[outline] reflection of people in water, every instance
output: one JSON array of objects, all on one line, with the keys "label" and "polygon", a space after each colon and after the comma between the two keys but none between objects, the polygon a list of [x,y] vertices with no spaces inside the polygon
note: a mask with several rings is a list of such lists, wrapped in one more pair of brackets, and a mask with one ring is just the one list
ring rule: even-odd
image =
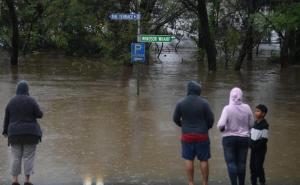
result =
[{"label": "reflection of people in water", "polygon": [[[92,185],[93,183],[93,178],[89,176],[85,177],[84,180],[83,185]],[[104,185],[103,179],[101,178],[97,178],[96,181],[96,185]]]}]

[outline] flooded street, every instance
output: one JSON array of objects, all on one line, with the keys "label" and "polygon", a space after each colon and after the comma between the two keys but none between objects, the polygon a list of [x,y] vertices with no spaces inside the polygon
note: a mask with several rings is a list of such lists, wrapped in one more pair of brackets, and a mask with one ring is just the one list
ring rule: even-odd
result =
[{"label": "flooded street", "polygon": [[[282,72],[276,64],[264,62],[260,65],[256,63],[238,74],[230,70],[226,71],[220,65],[217,74],[208,74],[204,65],[182,60],[173,55],[163,54],[162,62],[147,66],[143,66],[141,74],[141,87],[140,96],[136,97],[136,88],[135,69],[127,67],[116,67],[111,70],[106,70],[91,63],[82,63],[64,59],[58,56],[51,59],[44,57],[22,64],[17,72],[11,72],[9,67],[3,64],[0,65],[0,120],[3,120],[5,106],[14,94],[17,81],[24,79],[29,80],[31,95],[37,99],[44,112],[44,117],[40,122],[44,132],[43,142],[38,146],[36,165],[36,172],[32,180],[36,185],[90,185],[117,184],[148,185],[173,185],[186,184],[186,176],[180,154],[180,131],[171,120],[175,104],[178,99],[186,95],[186,84],[188,80],[194,80],[201,81],[203,87],[202,94],[209,102],[218,121],[223,106],[227,104],[230,89],[235,86],[239,86],[244,90],[245,100],[253,108],[260,103],[265,103],[269,109],[267,119],[270,125],[270,136],[267,157],[265,165],[268,185],[300,185],[300,140],[298,136],[300,131],[299,121],[300,117],[300,67],[292,67]],[[221,143],[221,135],[217,129],[216,123],[210,132],[212,156],[210,163],[210,180],[212,185],[223,184],[229,184]],[[7,141],[3,136],[0,140],[0,185],[9,184],[9,174],[8,165],[9,154],[7,146]],[[247,184],[249,184],[249,167],[247,167]],[[196,176],[198,185],[200,183],[198,170]]]}]

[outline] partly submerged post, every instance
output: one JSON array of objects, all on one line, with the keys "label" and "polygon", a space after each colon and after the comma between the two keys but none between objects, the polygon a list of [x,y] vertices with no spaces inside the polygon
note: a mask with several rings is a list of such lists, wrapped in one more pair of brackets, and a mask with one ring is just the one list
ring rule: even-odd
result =
[{"label": "partly submerged post", "polygon": [[134,64],[136,64],[136,72],[137,90],[137,95],[141,94],[140,93],[140,89],[139,91],[140,85],[140,63],[144,63],[145,61],[145,43],[132,43],[131,46],[131,62]]}]

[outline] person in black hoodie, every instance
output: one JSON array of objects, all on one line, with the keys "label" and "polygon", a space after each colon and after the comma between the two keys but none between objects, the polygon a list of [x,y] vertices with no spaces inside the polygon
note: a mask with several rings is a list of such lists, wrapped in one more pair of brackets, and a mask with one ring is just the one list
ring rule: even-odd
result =
[{"label": "person in black hoodie", "polygon": [[258,179],[261,185],[265,185],[266,182],[265,177],[264,167],[263,166],[267,149],[268,135],[269,125],[265,119],[265,115],[266,115],[268,110],[266,106],[261,104],[256,106],[256,109],[255,114],[256,120],[254,126],[251,130],[251,140],[250,144],[251,150],[250,167],[251,175],[251,181],[252,185],[257,185],[257,179]]},{"label": "person in black hoodie", "polygon": [[42,132],[40,127],[37,121],[38,118],[42,118],[43,114],[38,104],[33,98],[29,96],[29,87],[27,81],[20,81],[17,86],[16,96],[11,99],[6,108],[4,121],[3,132],[2,134],[6,137],[8,137],[8,145],[11,146],[12,163],[11,164],[11,174],[13,178],[13,185],[19,185],[18,177],[21,173],[22,159],[24,163],[24,167],[25,181],[24,185],[33,185],[30,182],[30,176],[33,172],[33,165],[35,157],[36,146],[41,140],[42,136]]},{"label": "person in black hoodie", "polygon": [[214,121],[214,116],[208,103],[205,99],[200,96],[201,92],[201,85],[194,81],[189,81],[187,90],[188,90],[187,96],[177,103],[174,113],[173,117],[173,121],[181,128],[182,132],[181,138],[182,150],[182,157],[185,161],[186,170],[188,175],[189,185],[194,185],[194,158],[197,157],[200,162],[200,168],[202,175],[202,184],[207,185],[208,183],[209,168],[208,161],[211,157],[210,150],[210,143],[209,139],[208,130],[212,128]]}]

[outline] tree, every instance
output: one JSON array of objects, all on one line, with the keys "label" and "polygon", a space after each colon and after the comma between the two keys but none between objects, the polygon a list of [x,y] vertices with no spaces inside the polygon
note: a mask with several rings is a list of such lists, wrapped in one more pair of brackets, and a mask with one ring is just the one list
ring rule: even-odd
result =
[{"label": "tree", "polygon": [[207,8],[207,4],[206,0],[180,0],[187,10],[191,11],[196,15],[199,22],[198,26],[198,44],[197,44],[199,48],[203,48],[204,47],[206,51],[208,64],[208,70],[211,71],[216,71],[217,67],[216,66],[216,57],[217,49],[216,51],[215,41],[210,30],[210,26],[208,17]]},{"label": "tree", "polygon": [[267,4],[270,11],[266,14],[259,12],[255,15],[258,22],[256,27],[264,27],[270,30],[275,30],[280,38],[280,62],[282,68],[286,68],[289,64],[296,64],[300,59],[299,53],[300,49],[300,3],[296,1],[290,0],[288,2],[272,1]]},{"label": "tree", "polygon": [[240,70],[243,63],[245,57],[248,56],[247,58],[250,62],[252,59],[252,53],[254,46],[254,34],[253,21],[252,17],[257,10],[258,12],[258,8],[256,0],[245,0],[245,4],[241,4],[246,7],[247,13],[246,17],[244,21],[245,25],[244,26],[246,31],[244,37],[241,49],[235,65],[235,70]]},{"label": "tree", "polygon": [[11,25],[12,31],[11,42],[10,55],[11,57],[10,62],[12,66],[18,65],[19,44],[19,32],[17,15],[15,7],[15,3],[14,0],[8,0],[4,1],[6,2],[9,12],[10,23]]},{"label": "tree", "polygon": [[270,23],[274,28],[277,32],[280,37],[281,41],[281,50],[280,54],[281,66],[282,68],[286,68],[289,64],[295,64],[300,58],[299,56],[300,46],[300,3],[296,1],[291,0],[288,4],[283,4],[285,5],[280,4],[275,10],[273,15],[272,13],[270,16],[271,21]]},{"label": "tree", "polygon": [[238,48],[238,46],[240,38],[240,34],[233,26],[228,23],[226,24],[225,24],[221,27],[220,28],[221,31],[219,33],[218,41],[220,49],[224,54],[225,62],[225,67],[227,70],[229,61],[233,59]]},{"label": "tree", "polygon": [[[130,43],[136,40],[137,23],[134,21],[112,21],[107,17],[111,13],[119,13],[117,12],[129,13],[140,12],[142,16],[141,25],[143,34],[168,34],[166,27],[167,24],[173,21],[184,12],[180,3],[168,0],[140,0],[140,7],[137,0],[128,0],[120,1],[114,0],[110,1],[100,0],[41,0],[21,0],[15,1],[11,0],[7,0],[3,9],[4,1],[0,1],[2,6],[0,21],[1,25],[0,30],[0,44],[6,49],[13,48],[12,61],[16,61],[16,57],[17,49],[22,50],[24,55],[37,51],[53,49],[64,52],[66,55],[79,56],[100,57],[104,60],[107,58],[119,61],[123,61],[127,64],[130,60]],[[146,46],[149,49],[150,43]],[[149,50],[148,52],[148,62],[149,60]]]}]

